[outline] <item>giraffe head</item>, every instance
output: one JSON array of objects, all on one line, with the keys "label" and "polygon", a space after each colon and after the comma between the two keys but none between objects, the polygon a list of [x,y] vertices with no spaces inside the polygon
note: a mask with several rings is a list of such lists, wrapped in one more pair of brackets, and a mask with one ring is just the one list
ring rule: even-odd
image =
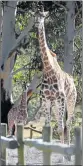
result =
[{"label": "giraffe head", "polygon": [[48,15],[48,12],[43,12],[45,11],[40,12],[42,11],[38,11],[37,13],[36,11],[35,18],[35,26],[39,28],[40,29],[42,29],[42,25],[43,27],[45,17],[49,16]]}]

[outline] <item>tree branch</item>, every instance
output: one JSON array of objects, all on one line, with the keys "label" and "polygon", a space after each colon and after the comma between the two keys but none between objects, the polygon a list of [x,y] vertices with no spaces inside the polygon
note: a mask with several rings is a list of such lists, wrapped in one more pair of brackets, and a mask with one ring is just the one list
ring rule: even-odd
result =
[{"label": "tree branch", "polygon": [[75,37],[79,34],[81,37],[82,33],[82,28],[81,27],[77,29],[74,31],[73,37],[74,36]]},{"label": "tree branch", "polygon": [[80,49],[74,41],[74,44],[79,51],[80,51]]},{"label": "tree branch", "polygon": [[29,86],[28,90],[32,89],[34,93],[36,89],[36,88],[39,84],[39,83],[41,80],[42,72],[40,73],[35,74],[35,75],[32,81],[31,82],[30,86]]},{"label": "tree branch", "polygon": [[34,23],[34,17],[31,17],[28,23],[28,25],[22,32],[15,42],[13,46],[9,52],[7,58],[11,58],[9,57],[13,56],[13,54],[20,45],[23,39],[27,36],[27,40],[29,40],[29,32],[31,29]]},{"label": "tree branch", "polygon": [[82,11],[82,7],[80,7],[80,8],[74,17],[75,20],[76,18],[80,13]]},{"label": "tree branch", "polygon": [[41,103],[39,107],[38,106],[35,112],[31,118],[30,116],[27,120],[26,125],[31,121],[35,120],[35,117],[37,113],[41,107]]},{"label": "tree branch", "polygon": [[58,6],[63,8],[65,11],[66,12],[67,12],[67,8],[63,5],[59,3],[55,2],[53,3]]},{"label": "tree branch", "polygon": [[[41,80],[42,73],[38,74],[39,73],[35,74],[33,79],[30,84],[27,91],[32,90],[32,92],[35,92],[37,87],[38,87],[39,84]],[[14,103],[13,107],[15,107],[19,104],[17,103],[20,103],[21,94],[20,96]]]},{"label": "tree branch", "polygon": [[32,70],[36,68],[30,67],[22,66],[24,67],[20,68],[10,74],[12,74],[12,76],[23,70]]}]

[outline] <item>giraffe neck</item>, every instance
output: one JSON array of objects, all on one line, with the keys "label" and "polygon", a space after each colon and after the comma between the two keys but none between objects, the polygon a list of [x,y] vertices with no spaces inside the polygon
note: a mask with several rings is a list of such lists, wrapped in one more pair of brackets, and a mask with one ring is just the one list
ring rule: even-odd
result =
[{"label": "giraffe neck", "polygon": [[47,45],[45,34],[45,30],[44,25],[45,24],[41,25],[41,28],[38,28],[39,39],[39,43],[41,52],[41,57],[42,59],[44,72],[48,72],[54,70],[55,70],[56,73],[59,68],[60,70],[60,67],[56,59],[54,63],[54,61],[53,56],[51,54]]},{"label": "giraffe neck", "polygon": [[27,91],[25,90],[22,95],[21,98],[21,107],[23,108],[24,112],[27,112]]},{"label": "giraffe neck", "polygon": [[50,66],[51,68],[49,59],[48,54],[48,48],[46,40],[46,38],[45,33],[44,22],[42,26],[41,24],[41,28],[38,28],[39,42],[40,49],[41,53],[41,56],[43,64],[43,67],[45,70],[48,65],[50,69]]},{"label": "giraffe neck", "polygon": [[39,40],[40,48],[41,50],[41,42],[46,48],[47,46],[46,38],[45,34],[45,30],[44,23],[41,25],[41,29],[39,25],[38,31],[39,35]]}]

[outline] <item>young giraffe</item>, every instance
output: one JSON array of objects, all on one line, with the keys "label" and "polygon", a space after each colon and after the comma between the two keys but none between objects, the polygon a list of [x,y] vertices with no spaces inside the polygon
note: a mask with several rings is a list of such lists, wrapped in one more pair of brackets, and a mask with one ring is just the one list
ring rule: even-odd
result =
[{"label": "young giraffe", "polygon": [[14,104],[10,110],[8,114],[8,121],[9,135],[12,134],[10,135],[14,135],[15,127],[17,126],[14,124],[18,123],[22,123],[26,124],[28,119],[26,118],[28,118],[27,107],[27,100],[28,102],[30,98],[35,91],[36,94],[37,90],[38,89],[36,89],[39,84],[41,76],[41,74],[36,73],[33,78],[28,88],[29,89],[27,89],[23,92],[19,98]]},{"label": "young giraffe", "polygon": [[14,130],[15,132],[16,134],[16,123],[23,123],[25,125],[27,121],[28,116],[27,109],[27,100],[31,97],[32,93],[33,90],[29,90],[27,93],[27,88],[22,94],[20,97],[20,104],[19,102],[17,106],[14,105],[10,110],[8,114],[8,127],[9,135],[14,135]]},{"label": "young giraffe", "polygon": [[[55,105],[57,109],[55,112],[56,119],[58,123],[58,132],[60,135],[61,142],[64,142],[64,130],[66,126],[67,130],[67,134],[69,133],[70,126],[74,112],[74,111],[76,100],[77,95],[76,90],[73,79],[73,77],[63,71],[59,65],[56,58],[53,57],[57,54],[55,54],[51,51],[49,49],[47,45],[45,34],[44,23],[44,19],[46,15],[47,12],[38,12],[36,16],[36,25],[38,28],[38,33],[39,43],[43,65],[43,78],[41,91],[42,93],[42,101],[46,109],[45,110],[45,116],[46,116],[45,120],[46,125],[50,125],[50,109],[53,103]],[[68,118],[65,125],[64,127],[64,117],[66,114],[67,112]],[[69,135],[66,136],[68,136],[68,143],[70,142],[69,137]]]}]

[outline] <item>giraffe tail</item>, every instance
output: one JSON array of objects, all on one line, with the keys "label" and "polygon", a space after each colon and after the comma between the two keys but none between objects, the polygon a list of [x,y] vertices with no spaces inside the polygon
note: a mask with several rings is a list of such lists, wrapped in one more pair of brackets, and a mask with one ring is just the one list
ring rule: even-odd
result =
[{"label": "giraffe tail", "polygon": [[64,129],[64,133],[65,139],[67,136],[67,129],[66,122],[68,118],[68,113],[66,108],[65,114],[65,118]]},{"label": "giraffe tail", "polygon": [[64,135],[66,138],[67,134],[67,126],[65,126],[64,129]]}]

